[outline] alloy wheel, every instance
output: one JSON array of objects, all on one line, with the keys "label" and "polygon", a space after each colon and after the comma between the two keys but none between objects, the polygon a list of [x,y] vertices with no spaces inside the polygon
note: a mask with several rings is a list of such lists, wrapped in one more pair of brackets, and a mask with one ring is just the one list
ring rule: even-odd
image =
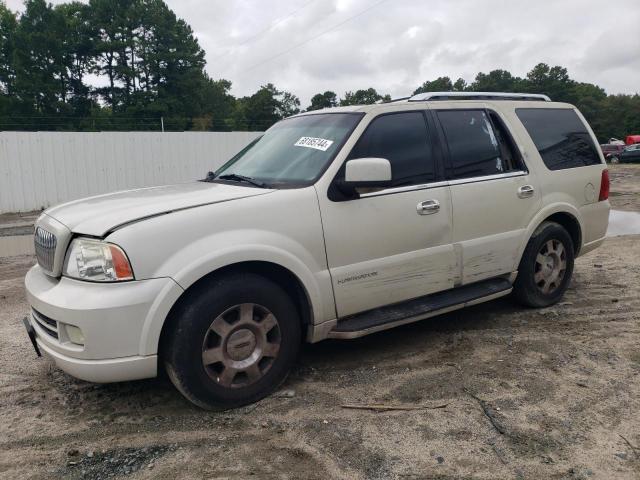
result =
[{"label": "alloy wheel", "polygon": [[546,242],[541,248],[536,257],[534,272],[534,282],[543,294],[552,294],[561,284],[564,277],[567,265],[566,258],[566,249],[560,240],[552,239]]},{"label": "alloy wheel", "polygon": [[227,388],[236,388],[245,387],[254,383],[261,379],[271,367],[280,350],[281,338],[280,326],[276,317],[266,308],[260,305],[252,303],[243,303],[232,307],[226,310],[214,319],[206,333],[202,347],[202,360],[205,371],[218,384]]}]

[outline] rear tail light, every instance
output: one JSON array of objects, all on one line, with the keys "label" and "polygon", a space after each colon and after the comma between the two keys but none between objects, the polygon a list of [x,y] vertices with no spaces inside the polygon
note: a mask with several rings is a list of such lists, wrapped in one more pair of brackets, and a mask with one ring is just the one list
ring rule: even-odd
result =
[{"label": "rear tail light", "polygon": [[610,184],[609,173],[607,169],[602,171],[600,190],[599,197],[599,201],[603,201],[609,199]]}]

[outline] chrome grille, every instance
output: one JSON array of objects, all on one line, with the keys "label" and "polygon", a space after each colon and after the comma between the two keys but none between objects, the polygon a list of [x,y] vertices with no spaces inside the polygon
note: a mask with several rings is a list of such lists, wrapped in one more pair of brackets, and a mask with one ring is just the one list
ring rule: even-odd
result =
[{"label": "chrome grille", "polygon": [[38,263],[43,269],[50,272],[53,271],[54,266],[55,252],[57,243],[57,239],[55,235],[39,227],[37,227],[35,231],[34,238],[35,251]]}]

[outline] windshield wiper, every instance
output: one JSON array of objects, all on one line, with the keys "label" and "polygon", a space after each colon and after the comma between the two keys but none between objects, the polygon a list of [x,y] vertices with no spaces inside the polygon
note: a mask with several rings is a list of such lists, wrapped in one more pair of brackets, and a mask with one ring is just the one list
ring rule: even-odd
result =
[{"label": "windshield wiper", "polygon": [[227,174],[216,176],[215,179],[228,180],[248,183],[255,186],[262,188],[269,188],[267,184],[263,182],[254,179],[250,177],[238,174],[233,173]]}]

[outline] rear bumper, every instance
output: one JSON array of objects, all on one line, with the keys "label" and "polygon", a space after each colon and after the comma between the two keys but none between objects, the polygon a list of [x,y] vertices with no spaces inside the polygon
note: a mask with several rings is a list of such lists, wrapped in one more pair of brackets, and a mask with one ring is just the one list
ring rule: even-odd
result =
[{"label": "rear bumper", "polygon": [[582,219],[583,239],[583,243],[578,255],[582,255],[594,249],[603,243],[605,239],[608,227],[610,207],[610,202],[607,200],[593,203],[580,207],[579,211]]},{"label": "rear bumper", "polygon": [[579,253],[580,256],[589,252],[595,249],[601,245],[605,241],[606,237],[603,237],[596,240],[590,242],[583,245]]}]

